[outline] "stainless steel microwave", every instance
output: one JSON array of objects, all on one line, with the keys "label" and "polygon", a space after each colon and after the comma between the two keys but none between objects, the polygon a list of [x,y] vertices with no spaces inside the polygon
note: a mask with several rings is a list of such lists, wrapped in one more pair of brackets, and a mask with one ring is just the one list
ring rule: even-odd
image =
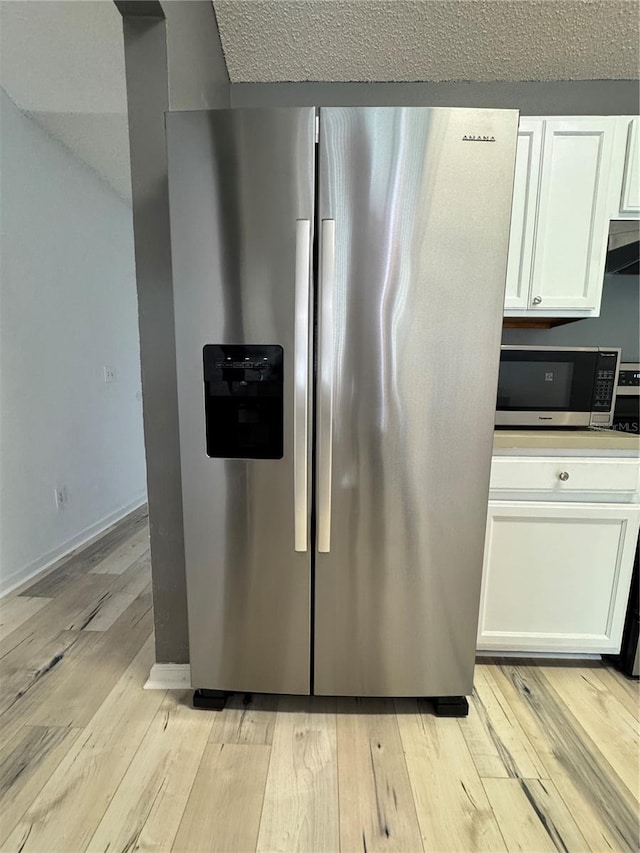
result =
[{"label": "stainless steel microwave", "polygon": [[621,350],[613,347],[595,348],[503,346],[501,351],[497,401],[496,427],[606,428],[612,426]]}]

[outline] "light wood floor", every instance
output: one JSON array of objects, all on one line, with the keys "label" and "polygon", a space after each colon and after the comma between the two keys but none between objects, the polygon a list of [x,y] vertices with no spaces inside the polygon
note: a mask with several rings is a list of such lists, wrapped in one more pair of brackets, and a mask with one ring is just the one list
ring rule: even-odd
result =
[{"label": "light wood floor", "polygon": [[565,666],[497,660],[479,664],[470,716],[463,720],[434,718],[428,704],[414,700],[367,700],[255,696],[248,705],[235,696],[222,713],[192,710],[189,692],[143,691],[153,654],[147,519],[141,510],[26,590],[0,602],[0,848],[7,851],[223,851],[456,851],[638,850],[638,686],[603,665]]}]

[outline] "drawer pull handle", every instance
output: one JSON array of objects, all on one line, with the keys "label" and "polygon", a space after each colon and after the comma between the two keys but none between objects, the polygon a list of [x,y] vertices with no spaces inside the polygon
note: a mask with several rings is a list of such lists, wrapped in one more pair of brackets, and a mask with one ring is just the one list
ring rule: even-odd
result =
[{"label": "drawer pull handle", "polygon": [[563,471],[558,474],[559,479],[564,482],[568,480],[569,478],[569,473],[565,471]]}]

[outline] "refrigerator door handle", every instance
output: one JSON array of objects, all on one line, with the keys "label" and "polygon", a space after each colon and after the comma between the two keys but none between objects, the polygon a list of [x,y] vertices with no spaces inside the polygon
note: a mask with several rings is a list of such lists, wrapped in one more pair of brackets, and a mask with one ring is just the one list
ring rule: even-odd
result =
[{"label": "refrigerator door handle", "polygon": [[335,277],[335,220],[322,220],[321,241],[319,298],[320,302],[319,358],[318,421],[318,511],[317,515],[318,533],[318,552],[327,554],[330,550],[331,528],[332,449],[332,423],[334,370],[333,355],[334,351],[333,330],[333,301]]},{"label": "refrigerator door handle", "polygon": [[311,226],[310,220],[300,219],[296,224],[295,297],[295,339],[294,368],[295,380],[294,403],[294,547],[296,552],[306,552],[308,539],[307,521],[308,517],[308,482],[307,478],[308,462],[308,387],[309,365],[309,302]]}]

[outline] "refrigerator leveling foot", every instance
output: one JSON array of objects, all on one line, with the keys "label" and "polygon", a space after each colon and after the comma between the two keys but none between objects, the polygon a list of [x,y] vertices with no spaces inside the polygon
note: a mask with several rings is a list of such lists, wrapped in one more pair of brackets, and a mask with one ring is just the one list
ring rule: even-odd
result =
[{"label": "refrigerator leveling foot", "polygon": [[466,696],[447,696],[443,697],[433,697],[434,710],[436,716],[447,717],[464,717],[468,716],[469,710],[468,702]]},{"label": "refrigerator leveling foot", "polygon": [[205,689],[195,689],[193,696],[193,707],[219,711],[224,709],[227,698],[229,694],[224,691]]}]

